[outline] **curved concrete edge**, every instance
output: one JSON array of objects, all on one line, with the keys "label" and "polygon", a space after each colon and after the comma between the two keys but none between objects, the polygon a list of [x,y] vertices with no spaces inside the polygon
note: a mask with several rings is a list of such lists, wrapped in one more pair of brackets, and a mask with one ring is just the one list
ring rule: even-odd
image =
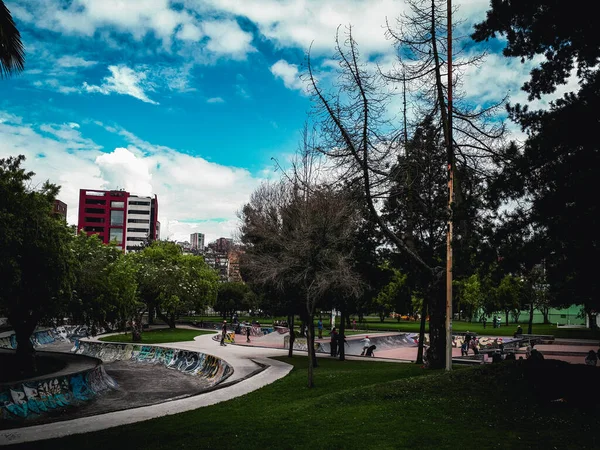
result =
[{"label": "curved concrete edge", "polygon": [[235,369],[222,358],[204,352],[198,349],[191,350],[187,349],[167,347],[159,345],[136,344],[78,340],[74,346],[75,353],[92,356],[100,359],[105,363],[116,361],[133,361],[150,364],[160,364],[168,368],[190,375],[202,377],[212,386],[216,386],[231,376]]},{"label": "curved concrete edge", "polygon": [[76,434],[91,432],[134,423],[193,410],[212,405],[244,395],[276,381],[287,375],[292,369],[291,365],[279,361],[266,358],[251,358],[259,365],[267,367],[259,373],[229,386],[195,396],[169,402],[129,410],[125,410],[61,422],[16,429],[0,430],[0,445],[6,445],[58,438]]},{"label": "curved concrete edge", "polygon": [[[7,421],[18,420],[27,420],[50,414],[68,407],[72,407],[91,400],[104,392],[115,388],[117,384],[105,371],[100,359],[81,355],[59,354],[59,356],[72,362],[67,368],[55,373],[18,382],[0,385],[0,418]],[[82,365],[78,359],[85,361]]]}]

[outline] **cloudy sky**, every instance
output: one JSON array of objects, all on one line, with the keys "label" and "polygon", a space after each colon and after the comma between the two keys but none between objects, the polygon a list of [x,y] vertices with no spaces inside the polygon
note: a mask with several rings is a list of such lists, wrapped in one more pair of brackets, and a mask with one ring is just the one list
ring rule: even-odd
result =
[{"label": "cloudy sky", "polygon": [[[236,212],[261,180],[273,176],[272,157],[283,161],[298,148],[299,133],[311,104],[299,75],[303,73],[306,52],[311,42],[316,69],[326,78],[334,48],[335,31],[339,25],[352,25],[363,56],[371,62],[390,61],[394,52],[382,29],[386,18],[395,19],[405,8],[402,0],[30,0],[13,1],[6,2],[21,32],[26,49],[26,72],[16,77],[0,81],[0,157],[23,154],[27,157],[26,167],[37,172],[37,181],[48,179],[62,186],[60,198],[69,205],[68,221],[76,224],[79,189],[123,188],[137,194],[158,194],[162,239],[188,240],[190,232],[205,232],[208,240],[231,235],[236,227]],[[483,102],[501,98],[509,91],[515,100],[526,98],[518,91],[532,65],[501,57],[498,42],[487,49],[491,52],[486,63],[469,73],[466,86],[469,94]],[[461,0],[459,15],[465,20],[462,31],[467,34],[472,24],[484,18],[488,0]]]}]

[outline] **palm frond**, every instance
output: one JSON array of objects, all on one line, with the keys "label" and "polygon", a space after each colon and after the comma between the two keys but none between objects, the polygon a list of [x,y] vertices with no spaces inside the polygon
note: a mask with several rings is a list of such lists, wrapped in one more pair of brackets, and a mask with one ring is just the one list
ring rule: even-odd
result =
[{"label": "palm frond", "polygon": [[0,0],[0,78],[4,78],[24,70],[25,53],[20,34],[13,20],[10,12],[2,0]]}]

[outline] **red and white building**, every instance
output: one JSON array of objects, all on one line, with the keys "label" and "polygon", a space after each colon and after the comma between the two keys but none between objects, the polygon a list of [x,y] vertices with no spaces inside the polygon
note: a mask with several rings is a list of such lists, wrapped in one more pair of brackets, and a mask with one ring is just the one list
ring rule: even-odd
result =
[{"label": "red and white building", "polygon": [[82,190],[80,192],[79,206],[78,231],[83,230],[89,235],[96,233],[105,244],[114,241],[126,251],[137,251],[145,241],[159,239],[158,205],[157,196],[148,197],[133,195],[126,191]]}]

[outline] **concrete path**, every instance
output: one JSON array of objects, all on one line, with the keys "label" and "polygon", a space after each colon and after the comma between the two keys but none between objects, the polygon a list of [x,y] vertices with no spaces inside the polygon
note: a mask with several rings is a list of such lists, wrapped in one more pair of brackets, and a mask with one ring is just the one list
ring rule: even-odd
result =
[{"label": "concrete path", "polygon": [[284,350],[237,346],[233,345],[221,346],[212,339],[212,334],[197,336],[194,341],[178,343],[160,344],[161,346],[187,349],[207,353],[226,360],[234,369],[234,374],[218,389],[191,397],[154,405],[54,423],[0,431],[0,445],[30,442],[38,440],[57,438],[73,434],[85,433],[133,423],[196,409],[232,399],[249,393],[282,378],[291,371],[293,366],[268,358],[274,356],[281,356],[286,354]]}]

